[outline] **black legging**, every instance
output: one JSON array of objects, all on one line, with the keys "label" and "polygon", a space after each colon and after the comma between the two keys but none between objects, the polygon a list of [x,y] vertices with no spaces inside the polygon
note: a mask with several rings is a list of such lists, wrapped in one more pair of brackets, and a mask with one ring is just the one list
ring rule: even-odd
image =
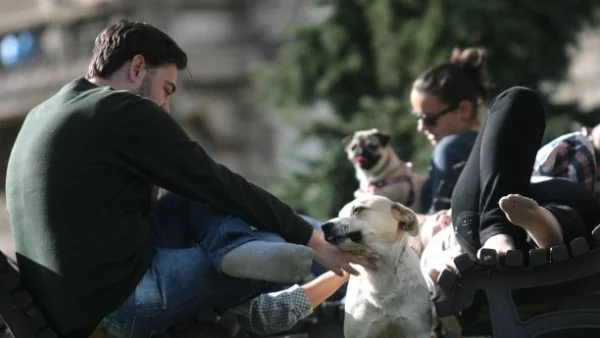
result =
[{"label": "black legging", "polygon": [[457,238],[463,249],[474,258],[478,249],[493,235],[502,234],[509,235],[514,241],[517,249],[527,250],[532,247],[525,230],[510,223],[498,205],[500,198],[509,194],[519,194],[533,199],[553,213],[561,225],[565,242],[580,236],[589,236],[593,228],[600,223],[600,208],[592,195],[578,184],[565,179],[557,178],[537,183],[530,183],[535,157],[541,143],[545,128],[545,112],[538,95],[529,89],[521,87],[513,87],[498,95],[490,105],[489,114],[477,138],[469,158],[458,180],[452,196],[452,214],[453,224]]}]

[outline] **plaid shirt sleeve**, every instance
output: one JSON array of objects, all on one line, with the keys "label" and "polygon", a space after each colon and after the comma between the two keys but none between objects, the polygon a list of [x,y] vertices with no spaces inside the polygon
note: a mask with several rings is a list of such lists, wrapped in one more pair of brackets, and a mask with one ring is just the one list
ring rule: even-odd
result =
[{"label": "plaid shirt sleeve", "polygon": [[579,184],[591,192],[593,192],[596,179],[596,161],[593,146],[591,142],[587,136],[581,132],[574,132],[560,137],[547,144],[538,151],[533,169],[533,176],[562,177]]},{"label": "plaid shirt sleeve", "polygon": [[229,313],[234,315],[245,329],[257,335],[269,335],[291,329],[297,322],[306,317],[312,313],[312,308],[309,300],[304,290],[296,284],[288,289],[276,292],[262,294],[242,304],[228,310]]}]

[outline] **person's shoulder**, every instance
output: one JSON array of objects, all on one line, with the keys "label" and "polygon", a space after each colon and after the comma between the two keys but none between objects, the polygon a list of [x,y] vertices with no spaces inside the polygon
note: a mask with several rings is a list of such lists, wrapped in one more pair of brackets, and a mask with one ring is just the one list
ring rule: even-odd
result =
[{"label": "person's shoulder", "polygon": [[166,123],[166,121],[171,119],[170,115],[166,112],[152,100],[126,90],[115,90],[111,88],[105,87],[98,93],[97,112],[104,118],[126,124],[127,120],[138,124],[140,120],[144,120],[148,123]]},{"label": "person's shoulder", "polygon": [[151,100],[126,90],[115,90],[105,86],[98,94],[99,96],[99,104],[104,107],[109,106],[115,109],[123,109],[128,111],[137,110],[136,108],[147,110],[147,109],[154,110],[163,110]]},{"label": "person's shoulder", "polygon": [[586,145],[589,144],[591,145],[591,141],[589,137],[582,132],[580,131],[576,131],[574,132],[568,133],[560,136],[549,142],[550,144],[557,143],[567,143],[572,146],[574,146],[582,144]]},{"label": "person's shoulder", "polygon": [[434,153],[444,153],[460,151],[464,150],[470,152],[475,142],[477,135],[477,131],[467,131],[458,133],[446,136],[435,146]]}]

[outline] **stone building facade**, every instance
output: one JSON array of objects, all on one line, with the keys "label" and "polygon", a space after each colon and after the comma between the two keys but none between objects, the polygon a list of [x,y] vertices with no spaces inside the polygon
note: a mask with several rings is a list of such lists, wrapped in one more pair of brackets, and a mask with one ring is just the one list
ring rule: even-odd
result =
[{"label": "stone building facade", "polygon": [[85,74],[95,35],[106,25],[121,18],[127,18],[147,21],[166,31],[189,53],[189,70],[180,74],[180,85],[172,103],[173,113],[191,136],[200,142],[215,159],[259,184],[268,185],[269,178],[268,168],[274,163],[276,134],[271,115],[258,110],[250,76],[254,62],[272,57],[279,42],[277,34],[286,23],[299,17],[305,8],[303,0],[272,1],[268,0],[21,0],[1,0],[0,5],[0,102],[0,177],[5,177],[5,167],[14,138],[26,113],[37,104],[55,92],[65,83],[74,78]]}]

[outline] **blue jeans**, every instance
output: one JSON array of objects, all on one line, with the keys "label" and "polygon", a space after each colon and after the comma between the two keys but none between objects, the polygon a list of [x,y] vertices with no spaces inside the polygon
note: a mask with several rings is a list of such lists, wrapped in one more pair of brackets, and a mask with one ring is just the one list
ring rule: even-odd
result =
[{"label": "blue jeans", "polygon": [[[189,200],[168,192],[167,194],[157,201],[152,211],[146,218],[155,252],[152,264],[134,291],[117,310],[105,317],[99,326],[116,338],[128,338],[147,337],[195,314],[207,309],[222,311],[244,302],[260,294],[281,289],[285,286],[276,283],[227,277],[220,272],[221,261],[227,252],[251,240],[271,241],[285,241],[275,234],[251,230],[249,225],[239,218],[222,213],[204,203]],[[326,270],[315,263],[313,273],[320,274]],[[320,226],[318,221],[307,218],[315,226]]]},{"label": "blue jeans", "polygon": [[117,310],[110,314],[101,322],[100,327],[117,338],[147,337],[151,334],[162,331],[180,320],[188,318],[204,309],[224,310],[248,300],[260,294],[281,288],[278,284],[255,280],[231,278],[220,273],[220,266],[224,255],[230,250],[252,240],[283,241],[280,237],[273,234],[252,231],[249,225],[239,218],[227,215],[214,209],[205,203],[187,200],[172,193],[168,193],[158,201],[146,219],[150,229],[150,234],[155,253],[152,264],[134,291]]}]

